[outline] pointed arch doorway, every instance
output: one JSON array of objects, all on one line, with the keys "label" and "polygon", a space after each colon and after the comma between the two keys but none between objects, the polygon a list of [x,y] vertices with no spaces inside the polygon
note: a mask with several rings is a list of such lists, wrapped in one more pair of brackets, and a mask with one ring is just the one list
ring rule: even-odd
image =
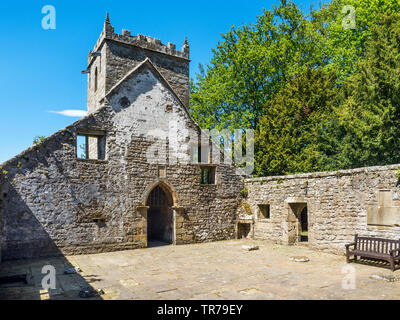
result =
[{"label": "pointed arch doorway", "polygon": [[158,185],[154,187],[148,196],[146,204],[149,207],[147,215],[147,238],[148,242],[161,242],[166,244],[170,244],[174,243],[174,215],[172,207],[173,207],[173,198],[171,193],[168,188],[159,183]]}]

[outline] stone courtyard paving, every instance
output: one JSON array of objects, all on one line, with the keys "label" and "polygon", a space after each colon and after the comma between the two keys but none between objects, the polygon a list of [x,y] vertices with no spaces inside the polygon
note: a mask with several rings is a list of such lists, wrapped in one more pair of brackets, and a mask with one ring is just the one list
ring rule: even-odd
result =
[{"label": "stone courtyard paving", "polygon": [[[242,239],[180,246],[161,246],[135,250],[34,260],[7,261],[0,264],[0,276],[28,273],[32,276],[27,284],[11,286],[0,285],[0,299],[80,299],[78,295],[80,289],[89,285],[96,289],[102,289],[103,293],[99,296],[92,299],[267,299],[400,299],[400,282],[389,282],[374,278],[374,275],[393,276],[400,276],[400,271],[392,272],[385,268],[355,263],[346,265],[345,257],[311,250],[303,246],[283,246],[260,241]],[[47,291],[41,289],[41,281],[44,276],[41,272],[43,265],[53,265],[56,269],[56,289]],[[356,272],[356,289],[342,289],[342,281],[346,274],[343,270],[344,266],[353,266]],[[78,274],[64,274],[64,268],[71,264],[82,269]],[[294,256],[305,256],[309,258],[309,262],[297,262],[289,259]],[[242,245],[258,245],[260,250],[248,251],[243,249]]]}]

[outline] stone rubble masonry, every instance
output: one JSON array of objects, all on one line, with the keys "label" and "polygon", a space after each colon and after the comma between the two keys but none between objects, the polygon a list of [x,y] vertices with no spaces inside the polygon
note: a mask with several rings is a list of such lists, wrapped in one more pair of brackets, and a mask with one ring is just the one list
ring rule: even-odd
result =
[{"label": "stone rubble masonry", "polygon": [[[379,207],[384,212],[390,205],[392,210],[387,211],[390,219],[400,206],[400,193],[396,171],[400,168],[400,164],[387,166],[374,167],[328,172],[257,178],[245,179],[245,186],[248,190],[247,202],[251,208],[255,222],[254,229],[254,239],[263,239],[282,244],[294,244],[290,234],[296,227],[296,203],[301,210],[306,203],[308,211],[308,243],[311,248],[340,254],[344,254],[344,244],[352,242],[356,233],[360,235],[394,239],[400,239],[400,223],[395,223],[391,225],[368,225],[367,220],[367,211],[376,212],[372,208]],[[259,219],[259,213],[258,204],[270,204],[270,219]],[[392,199],[386,199],[386,204],[377,202],[382,192],[391,195]],[[394,221],[400,222],[399,216]]]},{"label": "stone rubble masonry", "polygon": [[[187,108],[189,107],[189,46],[186,39],[181,51],[177,50],[175,44],[170,43],[166,46],[158,39],[142,35],[132,36],[128,30],[123,30],[122,34],[115,33],[107,15],[104,27],[96,44],[93,49],[89,52],[88,63],[88,68],[90,71],[88,75],[88,112],[92,112],[100,107],[100,101],[112,87],[130,71],[148,57],[169,83],[178,96]],[[95,75],[97,69],[97,90],[94,90],[95,84]],[[96,52],[102,55],[91,55]]]},{"label": "stone rubble masonry", "polygon": [[[146,60],[105,98],[102,105],[82,119],[48,137],[39,145],[33,146],[0,166],[1,182],[0,216],[3,220],[2,237],[2,260],[69,254],[80,254],[147,247],[147,214],[146,199],[152,189],[160,183],[169,189],[173,195],[176,220],[176,244],[217,241],[234,238],[234,221],[237,208],[241,200],[240,190],[244,188],[242,176],[237,175],[235,166],[222,163],[216,167],[216,185],[200,185],[199,164],[183,163],[178,160],[184,158],[191,146],[188,142],[187,130],[201,131],[185,107],[167,85],[150,61]],[[165,178],[159,177],[160,165],[148,161],[148,152],[161,130],[167,131],[172,120],[178,132],[175,152],[179,155],[177,163],[163,164],[162,169]],[[91,131],[105,133],[105,160],[80,159],[76,157],[76,133]],[[160,148],[160,154],[165,154],[169,160],[170,153]],[[150,160],[157,160],[159,156],[154,155]]]}]

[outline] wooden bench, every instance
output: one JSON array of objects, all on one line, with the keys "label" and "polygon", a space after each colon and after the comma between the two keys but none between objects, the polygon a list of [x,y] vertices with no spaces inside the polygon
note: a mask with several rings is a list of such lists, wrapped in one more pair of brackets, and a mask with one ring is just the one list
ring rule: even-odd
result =
[{"label": "wooden bench", "polygon": [[[395,262],[399,262],[400,258],[400,240],[395,240],[379,238],[367,237],[359,237],[356,233],[355,237],[354,242],[346,245],[346,259],[348,264],[350,261],[350,256],[354,254],[354,261],[357,261],[357,256],[362,257],[380,260],[384,260],[390,263],[390,267],[393,272],[395,268]],[[350,247],[354,247],[351,251]]]}]

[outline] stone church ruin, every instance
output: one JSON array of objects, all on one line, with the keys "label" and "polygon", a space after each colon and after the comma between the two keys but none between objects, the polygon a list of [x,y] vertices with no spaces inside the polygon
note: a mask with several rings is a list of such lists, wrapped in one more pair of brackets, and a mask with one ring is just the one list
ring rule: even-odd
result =
[{"label": "stone church ruin", "polygon": [[[0,258],[6,260],[68,254],[94,253],[147,247],[151,240],[175,245],[238,238],[256,238],[289,245],[307,245],[312,248],[343,254],[345,244],[352,240],[355,234],[396,239],[400,239],[400,196],[396,172],[400,165],[274,177],[250,178],[239,174],[235,165],[223,160],[226,155],[210,139],[205,146],[202,141],[202,130],[191,118],[189,112],[189,45],[186,39],[180,51],[171,43],[164,45],[160,40],[138,34],[134,36],[126,29],[120,34],[115,33],[107,14],[102,32],[88,58],[87,77],[87,116],[63,129],[0,165]],[[176,135],[166,135],[172,130]]]},{"label": "stone church ruin", "polygon": [[[1,165],[0,221],[2,260],[64,254],[76,254],[109,251],[147,247],[149,239],[174,244],[182,244],[234,238],[234,222],[236,209],[240,202],[243,179],[237,174],[235,165],[221,161],[217,164],[212,163],[207,155],[215,154],[216,146],[201,146],[201,129],[189,116],[189,46],[186,38],[181,52],[170,42],[167,47],[160,40],[140,35],[133,36],[126,30],[116,35],[107,15],[102,32],[88,59],[88,115]],[[202,149],[202,156],[195,158],[193,150]],[[177,135],[164,137],[172,127]],[[199,178],[207,171],[207,178]]]}]

